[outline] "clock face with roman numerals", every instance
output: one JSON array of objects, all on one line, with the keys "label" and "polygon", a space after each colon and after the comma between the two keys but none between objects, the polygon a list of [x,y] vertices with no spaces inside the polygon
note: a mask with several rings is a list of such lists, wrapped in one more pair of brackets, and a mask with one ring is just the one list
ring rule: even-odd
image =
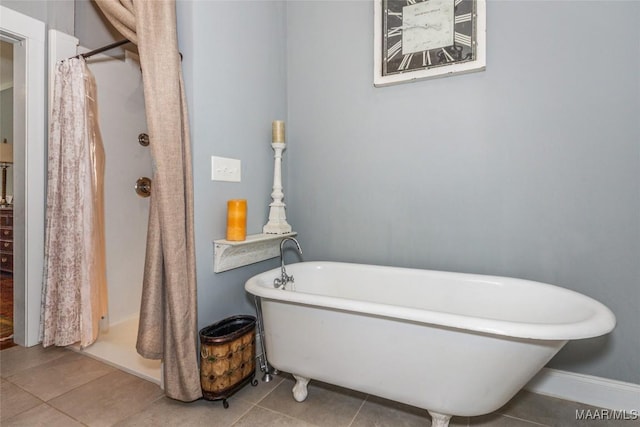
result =
[{"label": "clock face with roman numerals", "polygon": [[[379,27],[376,32],[379,39],[376,43],[376,60],[378,69],[376,75],[380,77],[389,77],[393,82],[458,72],[473,71],[484,68],[484,46],[478,45],[484,43],[484,0],[380,0],[375,9]],[[413,77],[410,73],[430,71]],[[377,81],[376,85],[388,84]]]}]

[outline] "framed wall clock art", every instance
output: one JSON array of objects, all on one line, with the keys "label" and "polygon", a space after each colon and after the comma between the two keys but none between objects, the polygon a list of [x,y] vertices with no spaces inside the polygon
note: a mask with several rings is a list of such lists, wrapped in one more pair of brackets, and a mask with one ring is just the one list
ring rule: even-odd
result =
[{"label": "framed wall clock art", "polygon": [[382,86],[416,80],[484,70],[486,62],[486,0],[374,0],[374,86]]}]

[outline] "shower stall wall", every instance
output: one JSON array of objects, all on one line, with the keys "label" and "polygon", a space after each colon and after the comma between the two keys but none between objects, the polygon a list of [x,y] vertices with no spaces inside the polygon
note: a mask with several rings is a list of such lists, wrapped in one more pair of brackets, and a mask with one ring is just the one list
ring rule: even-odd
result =
[{"label": "shower stall wall", "polygon": [[[139,177],[152,177],[150,149],[138,143],[139,134],[146,132],[146,124],[142,78],[139,62],[136,55],[129,52],[113,51],[87,58],[87,63],[95,77],[97,85],[99,120],[106,157],[104,184],[105,192],[105,222],[107,277],[109,305],[108,316],[96,342],[82,352],[138,376],[161,384],[160,361],[145,359],[138,355],[135,348],[137,333],[145,254],[149,204],[149,199],[140,197],[136,193],[134,187]],[[76,47],[79,41],[73,37],[51,30],[58,35],[49,38],[55,43],[68,45],[74,42]],[[52,49],[63,60],[65,48]],[[78,54],[90,49],[78,48]]]}]

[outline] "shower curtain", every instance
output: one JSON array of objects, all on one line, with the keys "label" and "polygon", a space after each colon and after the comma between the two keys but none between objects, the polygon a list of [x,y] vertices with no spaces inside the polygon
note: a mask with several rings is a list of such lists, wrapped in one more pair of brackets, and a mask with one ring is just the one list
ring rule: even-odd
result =
[{"label": "shower curtain", "polygon": [[40,339],[45,347],[52,345],[64,346],[79,342],[82,348],[92,344],[98,336],[100,318],[107,315],[107,293],[104,224],[103,182],[104,170],[104,152],[98,122],[95,79],[82,58],[74,58],[57,63],[48,148],[48,169],[45,256],[42,295]]},{"label": "shower curtain", "polygon": [[175,0],[95,0],[97,4],[117,30],[138,46],[142,71],[146,112],[154,174],[151,196],[146,255],[137,346],[138,353],[146,358],[163,360],[165,395],[178,400],[192,401],[202,397],[198,364],[198,345],[194,231],[193,218],[193,185],[188,118],[177,38]]}]

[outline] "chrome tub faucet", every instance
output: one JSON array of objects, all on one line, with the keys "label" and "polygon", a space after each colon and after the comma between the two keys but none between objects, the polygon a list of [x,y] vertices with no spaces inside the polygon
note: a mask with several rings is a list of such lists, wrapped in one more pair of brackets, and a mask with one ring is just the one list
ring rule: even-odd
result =
[{"label": "chrome tub faucet", "polygon": [[298,253],[302,256],[302,251],[301,247],[299,243],[295,238],[291,237],[287,237],[281,240],[280,247],[281,269],[281,278],[274,278],[274,287],[276,288],[285,289],[288,283],[294,284],[294,279],[293,275],[288,275],[286,271],[284,259],[284,247],[287,241],[292,241],[295,243]]}]

